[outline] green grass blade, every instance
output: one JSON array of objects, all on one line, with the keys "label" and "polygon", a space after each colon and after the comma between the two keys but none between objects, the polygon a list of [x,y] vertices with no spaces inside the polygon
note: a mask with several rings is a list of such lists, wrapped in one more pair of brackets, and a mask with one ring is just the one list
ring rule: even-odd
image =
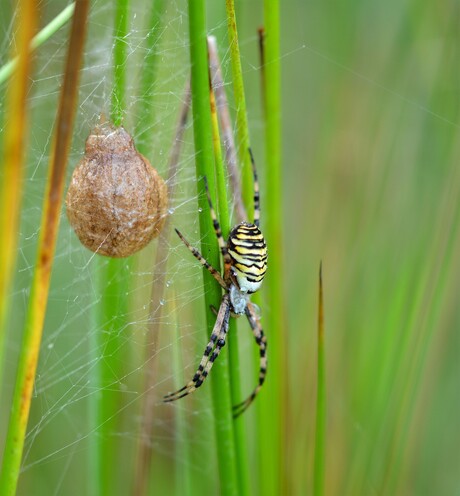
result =
[{"label": "green grass blade", "polygon": [[3,145],[4,153],[0,171],[0,230],[2,237],[0,244],[0,398],[3,385],[3,379],[8,313],[13,275],[16,264],[17,240],[22,194],[25,154],[25,144],[28,125],[27,102],[27,94],[29,87],[31,64],[31,55],[28,48],[35,29],[36,19],[36,7],[34,1],[24,2],[22,13],[18,17],[18,42],[17,51],[18,71],[8,87],[7,114],[9,122],[4,133],[4,140]]},{"label": "green grass blade", "polygon": [[319,274],[319,291],[318,314],[318,318],[317,373],[317,394],[316,417],[315,452],[314,465],[313,494],[316,496],[322,496],[324,492],[325,460],[326,426],[326,390],[325,367],[325,355],[324,322],[323,292],[322,269],[322,265],[321,263]]},{"label": "green grass blade", "polygon": [[[75,6],[75,1],[63,9],[61,13],[59,14],[34,36],[30,42],[31,49],[34,50],[39,47],[50,38],[62,27],[70,20],[74,12]],[[13,58],[0,68],[0,85],[4,83],[14,72],[19,62],[18,58]]]},{"label": "green grass blade", "polygon": [[[44,200],[37,257],[35,267],[17,375],[0,479],[0,494],[6,496],[15,495],[18,480],[37,364],[40,348],[48,296],[52,266],[60,218],[60,212],[66,167],[70,146],[77,100],[79,77],[84,45],[89,4],[89,0],[81,0],[77,2],[73,20],[62,89],[59,103],[55,136],[53,142],[46,192]],[[24,15],[34,15],[35,6],[32,1]]]},{"label": "green grass blade", "polygon": [[[136,473],[134,484],[134,494],[138,496],[147,494],[148,484],[152,479],[152,459],[154,455],[152,447],[154,432],[154,422],[157,411],[155,405],[157,400],[155,386],[158,379],[157,375],[155,355],[157,354],[160,334],[164,328],[163,321],[162,301],[164,297],[170,239],[169,240],[171,218],[168,217],[163,228],[164,234],[160,238],[158,242],[153,273],[149,315],[150,316],[145,348],[145,360],[148,365],[144,367],[144,381],[141,431],[137,448]],[[179,161],[190,108],[190,84],[187,82],[171,151],[167,177],[169,199],[174,198]],[[182,433],[185,433],[184,416],[182,410],[178,409],[177,415],[178,433],[177,442],[186,453],[189,448],[186,439],[181,438]],[[172,312],[175,318],[174,327],[177,334],[178,326],[176,313],[177,309],[173,300],[171,304],[174,308]],[[173,350],[175,364],[180,363],[180,355],[178,350],[175,346]],[[186,480],[183,488],[190,488],[190,481]],[[191,477],[187,466],[186,472],[187,477]]]},{"label": "green grass blade", "polygon": [[[278,493],[288,492],[287,472],[289,468],[288,451],[284,442],[287,438],[284,432],[287,413],[288,389],[286,351],[287,336],[286,321],[286,295],[283,262],[284,252],[283,243],[284,235],[283,230],[282,201],[281,127],[280,18],[280,6],[278,0],[264,0],[265,52],[265,64],[264,75],[266,84],[264,94],[266,166],[265,172],[266,184],[264,196],[267,200],[262,205],[262,224],[269,252],[268,268],[264,291],[267,306],[270,310],[270,319],[265,321],[268,344],[269,369],[265,391],[262,395],[259,411],[260,433],[270,432],[270,436],[260,436],[259,447],[260,452],[261,494],[267,494],[271,491]],[[271,412],[268,416],[262,412]]]},{"label": "green grass blade", "polygon": [[[119,462],[120,450],[120,439],[113,434],[120,430],[121,420],[120,411],[123,398],[118,378],[123,376],[121,351],[123,347],[127,325],[128,304],[127,297],[129,293],[132,259],[116,259],[96,257],[97,276],[100,298],[95,314],[98,338],[94,351],[97,362],[95,373],[99,395],[93,395],[93,400],[96,404],[90,406],[93,424],[97,430],[95,439],[91,445],[93,450],[90,457],[91,491],[97,494],[113,494],[118,488],[120,472],[114,472],[114,468]],[[111,119],[114,125],[118,126],[122,124],[125,112],[127,55],[130,12],[129,8],[130,4],[129,0],[117,0],[115,7],[113,65],[114,70],[111,109]]]},{"label": "green grass blade", "polygon": [[[150,299],[149,324],[146,338],[145,355],[148,366],[144,367],[144,391],[141,409],[142,423],[137,448],[133,495],[147,494],[149,483],[153,482],[154,473],[151,469],[154,452],[152,448],[154,432],[154,420],[157,413],[155,406],[156,399],[155,384],[157,377],[155,356],[162,327],[162,307],[161,302],[164,294],[165,276],[168,257],[169,241],[168,234],[164,234],[159,240],[157,247],[153,272],[153,281]],[[153,131],[156,115],[154,111],[153,97],[157,85],[158,69],[158,59],[161,47],[161,35],[164,30],[164,21],[166,4],[165,0],[155,0],[152,4],[147,25],[148,31],[144,46],[145,52],[139,90],[139,109],[136,127],[137,148],[143,154],[152,157],[156,151],[152,149],[150,136]],[[175,179],[181,148],[182,141],[190,105],[190,90],[187,84],[179,120],[176,131],[171,153],[168,172],[168,195],[170,199],[174,196]],[[169,217],[162,228],[165,233],[169,233]]]},{"label": "green grass blade", "polygon": [[[195,148],[197,153],[196,160],[196,176],[198,181],[199,205],[202,211],[200,218],[200,228],[202,243],[202,252],[206,253],[209,263],[215,267],[219,267],[219,255],[217,243],[203,187],[202,177],[207,176],[210,191],[212,195],[217,190],[214,174],[214,160],[212,134],[211,113],[209,97],[209,78],[206,35],[205,1],[201,0],[189,0],[189,27],[192,74],[191,81]],[[214,366],[211,380],[213,398],[221,495],[238,494],[238,484],[235,461],[234,439],[228,367],[226,353],[222,353]],[[208,325],[207,336],[209,337],[215,322],[215,316],[210,309],[210,305],[219,306],[221,298],[221,288],[208,272],[204,270],[203,290],[205,295],[206,313]]]},{"label": "green grass blade", "polygon": [[[176,464],[175,471],[176,494],[183,496],[188,496],[192,494],[192,484],[193,478],[191,472],[191,461],[194,455],[194,450],[189,438],[188,430],[189,426],[185,414],[184,410],[179,408],[175,414],[176,430],[176,435],[175,440],[177,453],[180,458],[184,458],[188,461],[184,465]],[[176,376],[180,384],[185,384],[187,379],[184,374],[184,366],[179,347],[173,345],[172,358],[175,378]],[[176,306],[174,295],[171,299],[171,313],[174,319],[173,325],[174,333],[174,340],[178,343],[180,338],[179,327],[179,318],[180,314]]]},{"label": "green grass blade", "polygon": [[[213,134],[213,144],[216,167],[216,175],[218,206],[218,216],[222,232],[224,239],[227,239],[231,228],[230,224],[225,174],[218,123],[218,116],[216,110],[216,103],[213,91],[210,91],[212,124]],[[235,450],[237,466],[238,485],[238,495],[243,496],[249,494],[249,485],[248,458],[246,450],[246,438],[245,425],[240,416],[234,424],[235,446]],[[240,370],[238,349],[238,344],[237,323],[235,319],[231,319],[229,329],[227,342],[229,351],[228,368],[231,392],[232,404],[237,404],[240,400],[241,396],[240,377]]]},{"label": "green grass blade", "polygon": [[166,4],[166,0],[154,0],[152,3],[149,22],[148,24],[149,34],[146,39],[145,48],[146,54],[143,61],[143,67],[139,92],[140,101],[139,110],[139,117],[136,128],[136,133],[139,151],[145,155],[151,155],[152,151],[149,145],[151,142],[150,136],[153,131],[156,116],[152,99],[158,74],[158,64],[159,52],[161,47],[160,42],[162,32],[163,33]]},{"label": "green grass blade", "polygon": [[242,183],[243,199],[246,206],[248,218],[253,218],[253,204],[252,171],[248,151],[250,144],[249,131],[246,102],[239,44],[234,0],[226,0],[227,26],[229,42],[232,71],[234,96],[236,109],[236,132],[239,144],[238,151],[239,161],[242,168]]},{"label": "green grass blade", "polygon": [[122,125],[126,104],[125,105],[126,96],[126,78],[127,50],[128,46],[127,42],[129,31],[129,12],[130,0],[117,0],[115,8],[114,33],[114,50],[113,54],[114,76],[114,80],[112,96],[111,119],[114,125],[118,126]]}]

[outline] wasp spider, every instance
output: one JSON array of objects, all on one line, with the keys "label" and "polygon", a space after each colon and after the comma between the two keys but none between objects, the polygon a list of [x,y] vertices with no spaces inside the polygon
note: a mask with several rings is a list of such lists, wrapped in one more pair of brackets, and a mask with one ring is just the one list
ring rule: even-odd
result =
[{"label": "wasp spider", "polygon": [[194,248],[190,244],[176,228],[176,232],[190,251],[218,282],[224,291],[213,330],[197,370],[191,381],[175,392],[169,394],[164,397],[164,402],[171,402],[181,398],[193,392],[202,385],[208,375],[226,340],[230,317],[245,314],[249,323],[260,351],[260,367],[258,384],[247,399],[233,407],[234,418],[243,413],[252,402],[264,383],[267,367],[267,361],[266,352],[267,342],[258,317],[255,306],[249,299],[249,295],[259,289],[267,268],[267,249],[264,237],[259,228],[260,209],[259,198],[259,188],[255,164],[251,150],[249,150],[252,164],[254,180],[254,223],[242,222],[233,228],[230,233],[226,245],[223,238],[220,226],[213,208],[206,179],[204,178],[207,197],[214,228],[224,263],[224,272],[223,276]]}]

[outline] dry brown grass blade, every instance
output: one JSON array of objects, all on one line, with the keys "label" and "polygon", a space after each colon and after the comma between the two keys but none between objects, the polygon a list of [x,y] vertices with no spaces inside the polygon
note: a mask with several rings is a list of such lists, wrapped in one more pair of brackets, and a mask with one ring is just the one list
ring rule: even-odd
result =
[{"label": "dry brown grass blade", "polygon": [[241,175],[238,168],[238,163],[234,136],[227,98],[225,91],[225,85],[222,74],[221,66],[218,53],[216,38],[213,36],[207,36],[210,72],[212,85],[214,91],[221,129],[222,139],[225,151],[225,158],[229,177],[231,184],[234,203],[238,222],[245,221],[248,217],[242,200]]},{"label": "dry brown grass blade", "polygon": [[[163,229],[164,234],[159,240],[154,268],[153,281],[150,303],[150,310],[149,327],[146,340],[147,366],[145,372],[145,383],[144,390],[145,394],[143,404],[141,433],[138,449],[136,468],[137,471],[134,484],[133,495],[141,496],[147,493],[152,456],[152,440],[155,409],[155,392],[154,387],[158,379],[155,370],[156,361],[154,357],[158,349],[158,339],[161,323],[161,302],[164,292],[166,268],[168,257],[169,243],[168,239],[169,227],[169,217]],[[168,172],[168,195],[170,199],[174,198],[174,189],[179,159],[191,101],[190,82],[188,82],[184,93],[183,105],[181,109],[171,153]]]},{"label": "dry brown grass blade", "polygon": [[16,490],[30,408],[31,398],[38,359],[48,296],[52,264],[59,224],[66,165],[68,158],[76,106],[79,74],[83,51],[89,5],[89,0],[78,0],[75,8],[64,76],[64,80],[58,110],[57,122],[50,161],[50,166],[43,209],[38,250],[23,341],[21,350],[12,408],[6,442],[0,485],[0,495],[13,495]]},{"label": "dry brown grass blade", "polygon": [[6,338],[7,316],[9,301],[10,287],[16,262],[18,228],[24,170],[26,136],[28,131],[27,94],[30,82],[31,62],[30,44],[36,29],[37,6],[35,0],[23,1],[21,9],[17,17],[17,44],[16,49],[11,58],[18,56],[18,64],[8,87],[4,145],[0,191],[0,230],[1,234],[0,253],[0,384],[2,384],[4,350]]}]

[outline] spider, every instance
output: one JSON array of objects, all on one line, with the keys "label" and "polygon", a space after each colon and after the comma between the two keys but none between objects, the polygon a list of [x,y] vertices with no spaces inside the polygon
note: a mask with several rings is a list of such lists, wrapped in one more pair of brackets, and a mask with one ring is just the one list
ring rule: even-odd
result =
[{"label": "spider", "polygon": [[224,346],[231,316],[236,317],[245,314],[260,350],[260,364],[258,384],[247,399],[233,406],[233,414],[235,418],[242,414],[251,404],[263,385],[266,376],[267,364],[266,350],[267,342],[256,311],[256,306],[250,301],[249,296],[260,288],[267,268],[267,249],[264,237],[259,228],[260,210],[258,181],[255,163],[251,150],[249,149],[252,166],[254,182],[254,223],[242,222],[234,227],[230,232],[226,245],[212,204],[206,177],[204,179],[206,193],[214,228],[217,238],[224,265],[224,271],[223,276],[213,267],[206,260],[199,251],[192,247],[179,230],[175,229],[176,233],[191,252],[216,280],[224,290],[219,310],[212,309],[217,316],[215,324],[197,370],[191,381],[178,390],[163,397],[165,402],[171,402],[179,399],[193,392],[201,386],[210,372],[214,362]]}]

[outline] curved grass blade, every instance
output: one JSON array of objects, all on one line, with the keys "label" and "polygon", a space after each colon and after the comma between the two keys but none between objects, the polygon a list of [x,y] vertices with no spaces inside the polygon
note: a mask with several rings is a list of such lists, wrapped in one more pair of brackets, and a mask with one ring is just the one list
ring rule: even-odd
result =
[{"label": "curved grass blade", "polygon": [[[115,259],[99,257],[96,260],[98,287],[101,294],[95,317],[97,328],[105,331],[98,333],[94,343],[97,365],[95,369],[96,381],[100,390],[99,395],[94,395],[94,403],[91,407],[92,420],[98,435],[92,442],[92,450],[90,458],[89,492],[96,494],[111,494],[118,489],[117,485],[121,479],[117,477],[119,473],[114,473],[113,467],[119,462],[121,440],[112,434],[120,430],[121,416],[116,413],[120,411],[122,399],[118,378],[123,376],[123,360],[121,356],[125,337],[122,330],[127,329],[128,300],[126,296],[129,291],[131,280],[132,257],[125,259]],[[122,125],[125,112],[127,57],[130,13],[130,0],[118,0],[115,4],[113,62],[113,85],[111,97],[111,120],[116,127]],[[101,349],[105,358],[100,359]]]},{"label": "curved grass blade", "polygon": [[238,147],[239,162],[243,168],[242,172],[243,184],[243,195],[244,203],[247,207],[247,218],[253,218],[252,195],[252,170],[250,160],[247,151],[250,147],[250,143],[245,94],[237,29],[235,7],[234,0],[226,0],[227,26],[230,49],[230,54],[232,69],[234,95],[236,110],[236,124],[239,149]]},{"label": "curved grass blade", "polygon": [[[158,341],[162,326],[161,312],[162,306],[161,301],[164,295],[165,281],[170,243],[169,236],[166,234],[160,237],[155,260],[149,312],[150,316],[147,336],[146,359],[145,384],[144,388],[145,396],[143,404],[141,434],[137,453],[136,474],[133,494],[138,495],[147,494],[152,456],[152,441],[155,407],[155,385],[158,379],[155,373],[155,362],[154,358],[158,350]],[[180,155],[190,107],[190,85],[187,81],[183,102],[178,121],[170,156],[168,175],[168,193],[170,200],[174,197],[175,183]],[[182,414],[179,410],[177,422],[181,427],[180,432],[184,431],[184,420]],[[165,233],[169,233],[170,221],[168,216],[163,229]],[[175,362],[180,362],[179,353],[174,346]],[[173,329],[177,332],[178,327],[176,321]],[[185,446],[187,442],[179,440]]]},{"label": "curved grass blade", "polygon": [[325,355],[324,332],[324,317],[323,294],[322,263],[321,262],[319,272],[319,295],[318,304],[317,353],[317,393],[316,416],[316,425],[315,446],[313,490],[314,496],[322,496],[324,492],[325,456],[326,428],[326,393],[325,370]]},{"label": "curved grass blade", "polygon": [[3,383],[3,376],[8,312],[12,279],[13,274],[16,263],[16,251],[20,209],[22,195],[21,191],[23,182],[25,151],[24,143],[28,128],[27,101],[27,94],[29,86],[29,76],[31,69],[31,53],[29,48],[36,24],[36,4],[34,0],[23,3],[22,9],[17,18],[18,26],[18,34],[17,57],[18,69],[8,88],[7,106],[6,113],[8,120],[4,136],[4,154],[2,162],[0,192],[0,230],[2,237],[0,244],[0,390]]},{"label": "curved grass blade", "polygon": [[[199,181],[203,176],[207,176],[211,195],[216,189],[214,175],[214,158],[212,140],[211,112],[209,97],[209,76],[206,40],[206,23],[205,4],[204,0],[189,1],[189,27],[192,74],[191,78],[195,149],[197,153],[196,158],[196,176]],[[216,432],[218,463],[221,491],[223,495],[237,494],[238,486],[235,455],[234,438],[228,370],[228,366],[224,355],[218,360],[212,378],[213,406]],[[219,266],[219,252],[206,196],[202,190],[198,200],[202,211],[200,218],[200,228],[202,244],[202,252],[208,254],[208,262],[215,267]],[[219,307],[221,296],[221,288],[211,275],[204,270],[203,290],[205,295],[206,313],[208,326],[206,338],[210,335],[215,321],[215,316],[209,306]]]},{"label": "curved grass blade", "polygon": [[[73,2],[63,9],[61,13],[59,14],[51,21],[30,40],[27,47],[30,43],[31,51],[34,51],[50,38],[54,34],[71,19],[74,12],[75,2]],[[19,58],[12,58],[12,59],[0,68],[0,85],[4,83],[14,72],[19,63]]]},{"label": "curved grass blade", "polygon": [[[266,323],[266,332],[270,350],[269,359],[270,375],[267,381],[265,394],[261,398],[259,410],[259,449],[261,453],[260,462],[260,473],[269,475],[260,478],[261,493],[273,491],[283,494],[289,492],[288,475],[291,471],[289,455],[287,428],[288,411],[289,405],[287,371],[287,326],[286,293],[284,278],[283,214],[282,203],[281,125],[280,6],[279,0],[264,0],[264,55],[265,65],[262,71],[265,83],[264,94],[266,178],[265,197],[269,199],[264,210],[264,233],[270,252],[269,266],[264,291],[267,306],[271,309],[270,318]],[[272,432],[269,440],[262,435],[266,432]],[[263,414],[268,411],[270,415]]]},{"label": "curved grass blade", "polygon": [[62,89],[59,103],[56,130],[53,142],[47,186],[43,208],[37,258],[34,273],[27,316],[19,362],[17,376],[0,480],[0,494],[6,496],[15,495],[30,408],[32,392],[38,359],[48,296],[51,272],[60,218],[60,212],[66,167],[70,145],[76,106],[80,67],[82,59],[89,5],[89,0],[77,0],[73,21]]}]

